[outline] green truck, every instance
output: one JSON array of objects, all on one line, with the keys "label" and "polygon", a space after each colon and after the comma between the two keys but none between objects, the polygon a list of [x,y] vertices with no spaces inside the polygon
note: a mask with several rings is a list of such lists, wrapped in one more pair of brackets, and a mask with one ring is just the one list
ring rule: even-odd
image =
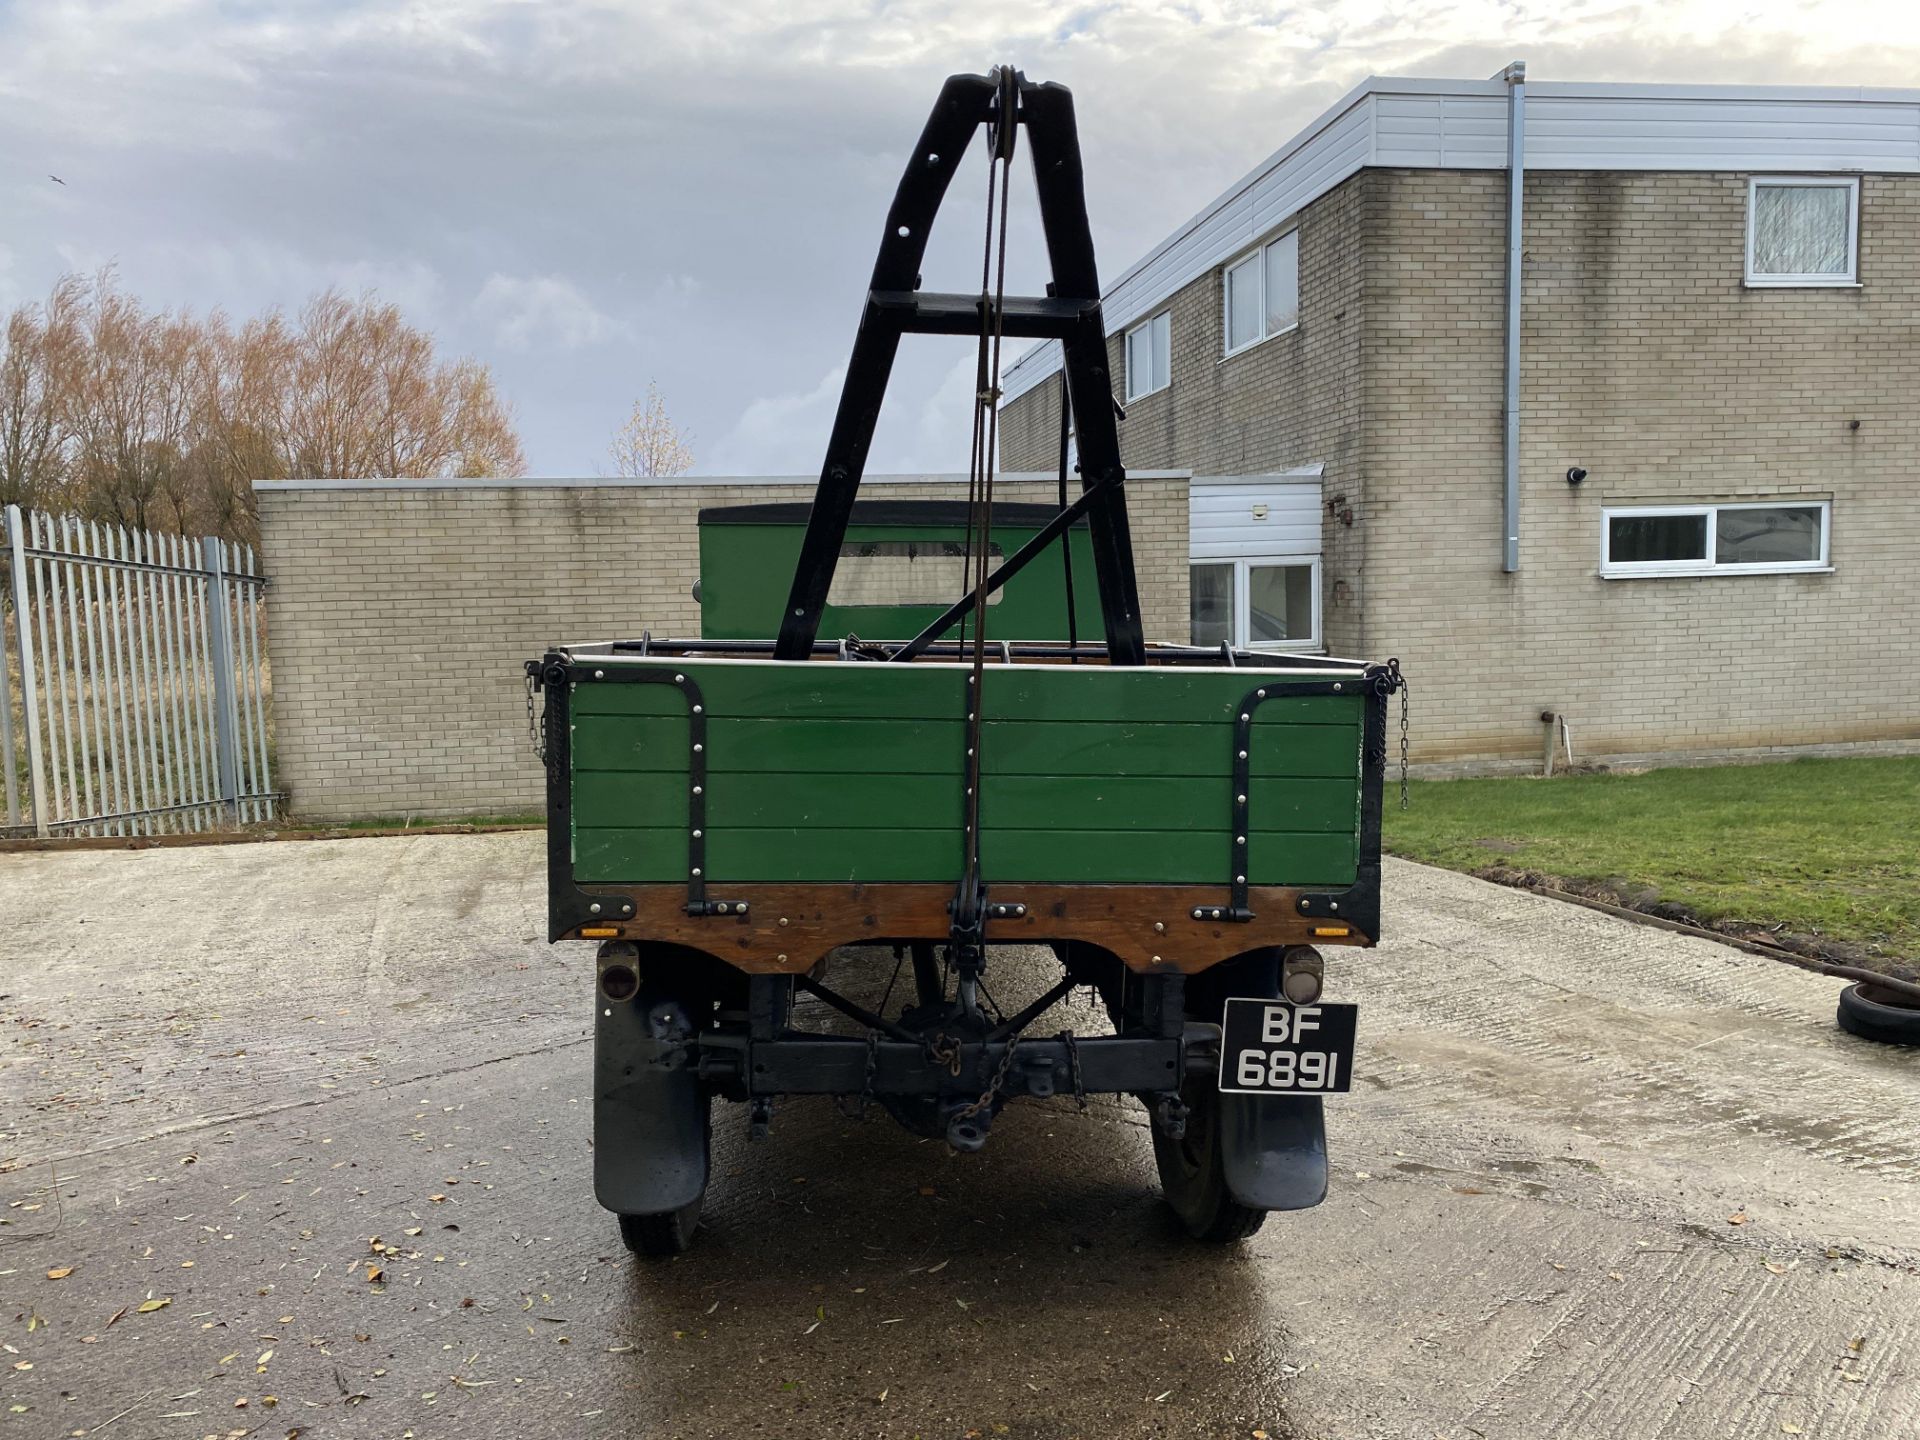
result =
[{"label": "green truck", "polygon": [[[824,1094],[876,1104],[913,1130],[977,1151],[1010,1099],[1133,1093],[1149,1109],[1164,1195],[1194,1236],[1222,1241],[1249,1235],[1268,1212],[1317,1204],[1327,1188],[1322,1097],[1351,1086],[1355,1011],[1323,999],[1323,946],[1370,945],[1379,937],[1379,831],[1389,697],[1403,685],[1396,665],[1144,642],[1127,533],[1124,484],[1069,93],[1005,70],[949,79],[892,206],[818,490],[810,506],[738,506],[701,515],[701,638],[558,646],[526,666],[548,768],[550,936],[600,941],[595,1019],[595,1190],[636,1252],[675,1253],[691,1241],[709,1179],[712,1101],[738,1101],[753,1135],[766,1133],[781,1098]],[[898,338],[918,333],[978,334],[982,383],[967,501],[859,502],[859,473]],[[942,295],[918,288],[922,240],[966,142],[983,125],[997,174],[1027,134],[1055,278],[1047,296]],[[1059,338],[1079,442],[1078,495],[1070,500],[1064,449],[1058,506],[994,504],[991,436],[1002,338]],[[1058,981],[1002,1011],[985,983],[996,946],[1042,947],[1057,961]],[[1098,991],[1112,1034],[1042,1033],[1036,1025],[1076,985]],[[913,978],[895,1007],[894,988],[824,979],[827,956],[848,946]],[[798,1023],[794,1000],[804,992],[846,1022],[831,1031]]]}]

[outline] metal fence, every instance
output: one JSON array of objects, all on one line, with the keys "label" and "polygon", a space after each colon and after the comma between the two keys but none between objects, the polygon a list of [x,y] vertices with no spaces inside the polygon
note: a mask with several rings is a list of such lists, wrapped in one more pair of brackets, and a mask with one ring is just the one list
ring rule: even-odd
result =
[{"label": "metal fence", "polygon": [[270,779],[269,688],[264,649],[264,587],[250,547],[103,525],[6,506],[0,545],[0,651],[0,755],[3,759],[6,835],[137,835],[228,828],[272,817],[278,798]]}]

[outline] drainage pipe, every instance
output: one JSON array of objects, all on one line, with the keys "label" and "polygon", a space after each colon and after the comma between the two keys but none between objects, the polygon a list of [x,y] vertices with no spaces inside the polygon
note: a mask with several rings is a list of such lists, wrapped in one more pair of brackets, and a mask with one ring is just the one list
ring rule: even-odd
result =
[{"label": "drainage pipe", "polygon": [[1519,569],[1519,478],[1521,323],[1523,268],[1523,201],[1525,170],[1525,61],[1514,61],[1499,74],[1508,86],[1507,153],[1508,157],[1507,252],[1505,295],[1503,438],[1503,572],[1512,574]]}]

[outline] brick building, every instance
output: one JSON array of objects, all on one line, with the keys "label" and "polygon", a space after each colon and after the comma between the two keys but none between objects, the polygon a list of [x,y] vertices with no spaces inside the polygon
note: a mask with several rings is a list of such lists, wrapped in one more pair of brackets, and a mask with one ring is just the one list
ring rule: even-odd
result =
[{"label": "brick building", "polygon": [[[1910,747],[1920,733],[1920,487],[1912,462],[1920,429],[1920,91],[1525,83],[1518,66],[1491,82],[1368,80],[1113,283],[1105,305],[1125,464],[1231,476],[1283,475],[1311,497],[1318,524],[1298,533],[1299,505],[1277,506],[1259,485],[1193,482],[1188,543],[1192,638],[1322,644],[1337,653],[1401,657],[1415,681],[1415,760],[1445,769],[1538,763],[1542,711],[1565,715],[1583,759]],[[1061,419],[1057,345],[1027,353],[1009,373],[1001,425],[1003,464],[1036,470],[1054,462]]]}]

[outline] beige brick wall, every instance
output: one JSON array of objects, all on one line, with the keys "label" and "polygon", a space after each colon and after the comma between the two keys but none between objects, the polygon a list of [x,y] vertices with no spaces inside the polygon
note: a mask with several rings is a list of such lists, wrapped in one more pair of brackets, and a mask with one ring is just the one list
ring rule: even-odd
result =
[{"label": "beige brick wall", "polygon": [[[1324,586],[1331,649],[1403,660],[1415,682],[1414,758],[1434,766],[1538,760],[1541,709],[1567,714],[1581,755],[1639,757],[1857,745],[1920,738],[1920,484],[1911,478],[1920,422],[1920,178],[1863,177],[1859,289],[1779,290],[1744,287],[1746,175],[1536,172],[1527,183],[1519,573],[1500,571],[1505,176],[1498,172],[1367,170],[1302,214],[1302,319],[1298,330],[1223,361],[1218,270],[1172,297],[1173,387],[1134,403],[1122,435],[1126,461],[1239,474],[1322,460],[1327,498],[1346,497],[1354,523],[1326,520]],[[1833,500],[1832,575],[1600,580],[1598,567],[1603,504],[1811,497]],[[1009,405],[1003,424],[1009,465],[1046,463],[1059,403],[1052,381]],[[1591,472],[1578,490],[1563,479],[1572,464]]]},{"label": "beige brick wall", "polygon": [[[689,591],[698,574],[697,512],[703,505],[811,499],[812,483],[619,486],[515,484],[439,489],[373,484],[338,490],[260,486],[263,567],[271,579],[269,640],[279,780],[296,815],[323,819],[533,812],[543,805],[542,773],[528,746],[522,664],[553,643],[657,635],[697,636],[699,614]],[[1186,480],[1144,478],[1132,486],[1131,505],[1146,627],[1154,637],[1184,633],[1186,606]],[[875,479],[861,490],[864,497],[964,498],[965,483],[893,485]],[[1044,501],[1054,493],[1052,479],[1006,483],[997,493],[1008,499]]]},{"label": "beige brick wall", "polygon": [[[1165,308],[1170,309],[1171,385],[1127,404],[1121,435],[1122,460],[1130,468],[1184,468],[1202,476],[1268,473],[1315,462],[1324,464],[1323,494],[1361,511],[1361,291],[1368,210],[1364,174],[1341,185],[1309,207],[1300,219],[1301,320],[1295,328],[1224,359],[1224,273],[1218,269],[1176,293]],[[1360,653],[1366,530],[1328,515],[1323,534],[1322,595],[1327,645],[1334,654]],[[1057,467],[1060,382],[1056,375],[1009,404],[1001,416],[1002,456],[1010,469]],[[1123,337],[1109,339],[1109,364],[1118,396],[1124,387]]]},{"label": "beige brick wall", "polygon": [[[1537,174],[1528,178],[1523,340],[1520,572],[1500,572],[1503,175],[1417,171],[1372,173],[1376,225],[1366,275],[1366,454],[1374,551],[1367,631],[1373,651],[1398,653],[1415,679],[1416,759],[1538,756],[1543,708],[1569,716],[1578,753],[1597,756],[1843,744],[1920,737],[1919,489],[1910,472],[1919,429],[1920,179],[1864,177],[1859,290],[1768,290],[1743,286],[1747,177],[1729,174]],[[1598,578],[1602,505],[1767,498],[1831,498],[1833,574],[1617,580]],[[1563,476],[1576,463],[1591,473],[1577,490]]]}]

